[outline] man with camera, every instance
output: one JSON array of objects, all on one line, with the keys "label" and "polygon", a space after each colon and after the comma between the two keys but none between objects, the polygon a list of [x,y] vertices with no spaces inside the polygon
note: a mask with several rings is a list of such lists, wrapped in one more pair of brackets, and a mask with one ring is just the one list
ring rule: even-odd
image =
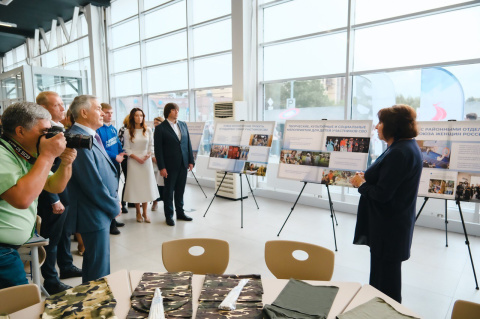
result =
[{"label": "man with camera", "polygon": [[[70,237],[73,232],[67,228],[68,220],[68,193],[66,189],[62,193],[56,194],[43,190],[39,197],[38,204],[38,215],[42,217],[42,222],[40,232],[41,236],[49,239],[49,245],[45,246],[46,258],[41,268],[42,275],[44,279],[44,287],[50,295],[72,288],[60,281],[55,266],[57,262],[60,272],[60,277],[63,279],[74,277],[80,277],[82,274],[82,270],[73,265],[73,258],[70,251],[71,247]],[[63,126],[60,122],[65,118],[65,110],[63,102],[61,98],[56,92],[48,91],[44,91],[39,94],[36,99],[37,104],[45,108],[52,116],[51,123],[52,127],[56,129],[63,130]],[[57,157],[54,162],[52,169],[53,173],[58,169],[61,159]]]},{"label": "man with camera", "polygon": [[[71,176],[72,170],[72,164],[76,156],[76,150],[67,148],[65,136],[61,133],[49,139],[42,137],[51,126],[50,122],[51,116],[45,109],[34,103],[26,102],[20,102],[9,106],[5,111],[2,118],[4,132],[0,140],[0,202],[0,288],[4,288],[28,283],[22,262],[18,253],[17,249],[31,237],[34,231],[37,209],[37,199],[43,189],[53,193],[59,193],[64,190]],[[61,162],[57,171],[52,174],[50,170],[56,157],[61,157]]]},{"label": "man with camera", "polygon": [[70,205],[69,210],[76,222],[76,229],[82,236],[85,247],[82,269],[82,281],[85,282],[105,276],[110,273],[110,250],[109,233],[111,222],[120,212],[120,205],[118,195],[118,173],[113,163],[103,147],[100,137],[95,131],[103,125],[103,112],[100,104],[95,96],[87,95],[82,95],[75,98],[69,108],[75,121],[69,133],[86,135],[94,137],[92,149],[78,149],[77,159],[73,165],[72,178],[68,186]]}]

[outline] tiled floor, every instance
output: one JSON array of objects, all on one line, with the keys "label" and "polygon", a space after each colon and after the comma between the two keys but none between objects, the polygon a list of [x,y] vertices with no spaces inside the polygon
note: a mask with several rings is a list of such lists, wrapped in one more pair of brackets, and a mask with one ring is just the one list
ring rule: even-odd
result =
[{"label": "tiled floor", "polygon": [[[242,274],[259,272],[262,276],[273,277],[264,263],[264,245],[267,240],[281,239],[303,241],[320,245],[334,250],[334,245],[330,213],[324,210],[299,204],[293,213],[279,237],[276,236],[290,210],[292,203],[256,197],[260,208],[258,211],[251,197],[244,202],[244,229],[240,228],[240,202],[216,198],[204,219],[203,215],[214,193],[214,189],[204,188],[209,198],[205,199],[197,185],[187,185],[186,196],[186,208],[193,208],[197,211],[188,214],[195,219],[191,222],[178,221],[175,227],[166,226],[163,214],[163,206],[160,202],[159,211],[149,212],[152,224],[137,223],[135,219],[135,208],[130,208],[128,214],[122,214],[119,220],[125,222],[121,235],[111,237],[111,272],[122,269],[164,272],[161,255],[161,245],[163,241],[181,238],[208,237],[223,239],[230,243],[230,262],[226,272]],[[403,264],[403,304],[423,317],[429,319],[450,318],[453,304],[456,299],[463,299],[480,303],[480,292],[475,289],[475,282],[463,234],[448,233],[449,247],[445,247],[445,232],[421,227],[416,227],[411,259]],[[369,269],[369,251],[367,247],[353,245],[352,240],[355,227],[356,215],[337,212],[338,226],[336,230],[338,249],[336,253],[335,270],[332,280],[368,283]],[[470,236],[470,243],[474,260],[480,273],[480,238]],[[71,285],[80,284],[80,278],[64,280]],[[82,257],[75,254],[74,261],[77,266],[81,266]],[[72,246],[76,252],[76,242]]]}]

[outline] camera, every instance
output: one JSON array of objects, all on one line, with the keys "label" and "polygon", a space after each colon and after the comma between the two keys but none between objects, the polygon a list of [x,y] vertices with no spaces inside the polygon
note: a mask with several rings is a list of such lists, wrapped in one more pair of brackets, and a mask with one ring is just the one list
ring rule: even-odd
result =
[{"label": "camera", "polygon": [[[83,148],[91,150],[93,143],[93,136],[88,135],[76,134],[65,133],[64,135],[67,141],[66,146],[68,148]],[[57,126],[53,126],[47,130],[45,137],[48,139],[52,137],[61,132],[65,132],[64,128]]]}]

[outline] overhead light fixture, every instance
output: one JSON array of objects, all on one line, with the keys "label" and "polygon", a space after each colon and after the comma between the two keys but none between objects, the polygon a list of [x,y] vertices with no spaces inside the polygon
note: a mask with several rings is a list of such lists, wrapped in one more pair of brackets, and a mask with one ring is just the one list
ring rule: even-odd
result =
[{"label": "overhead light fixture", "polygon": [[17,26],[18,25],[14,23],[4,22],[0,21],[0,26],[11,27],[12,27],[16,28]]},{"label": "overhead light fixture", "polygon": [[10,4],[13,0],[1,0],[0,3],[1,5],[5,5],[6,6]]}]

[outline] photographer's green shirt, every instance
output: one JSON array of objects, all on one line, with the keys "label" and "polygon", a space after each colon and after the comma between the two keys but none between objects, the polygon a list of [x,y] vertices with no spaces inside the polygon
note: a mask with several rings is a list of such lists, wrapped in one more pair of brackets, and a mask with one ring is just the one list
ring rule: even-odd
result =
[{"label": "photographer's green shirt", "polygon": [[[27,209],[18,209],[12,206],[4,200],[0,198],[0,243],[15,245],[22,245],[31,238],[36,220],[37,210],[37,199],[34,200]],[[0,138],[0,142],[4,145],[0,145],[0,194],[2,194],[16,184],[18,180],[29,172],[33,165],[32,165],[15,153],[14,149],[4,140]],[[54,174],[50,172],[50,175]]]}]

